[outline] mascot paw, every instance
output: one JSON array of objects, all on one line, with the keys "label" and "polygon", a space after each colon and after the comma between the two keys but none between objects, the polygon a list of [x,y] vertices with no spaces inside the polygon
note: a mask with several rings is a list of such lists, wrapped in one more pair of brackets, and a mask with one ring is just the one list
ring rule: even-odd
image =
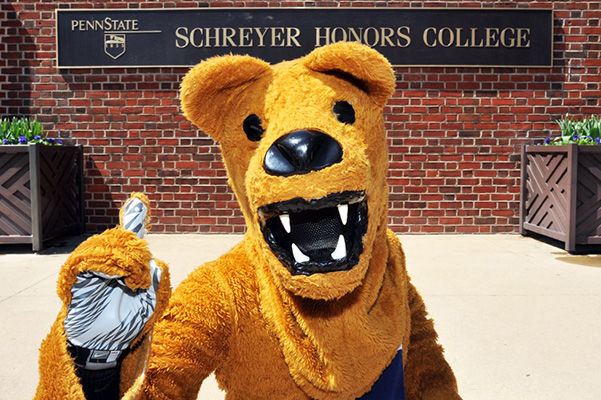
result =
[{"label": "mascot paw", "polygon": [[63,282],[63,291],[70,287],[65,300],[68,310],[64,323],[64,330],[77,365],[87,369],[105,369],[115,367],[122,353],[142,331],[154,312],[157,302],[157,293],[162,274],[162,270],[152,258],[146,244],[142,239],[146,229],[150,209],[147,197],[140,193],[134,193],[123,206],[120,212],[120,225],[116,228],[90,238],[75,250],[61,271]]},{"label": "mascot paw", "polygon": [[154,260],[149,260],[150,272],[152,283],[148,289],[141,289],[133,290],[125,285],[123,277],[117,276],[111,276],[95,271],[87,271],[76,276],[77,281],[70,291],[72,295],[64,325],[66,335],[69,342],[76,350],[75,363],[87,369],[102,369],[114,367],[121,354],[140,333],[152,315],[156,306],[158,288],[161,275],[161,271]]},{"label": "mascot paw", "polygon": [[150,209],[147,197],[140,193],[134,193],[123,206],[120,213],[120,225],[103,233],[92,236],[77,247],[64,264],[59,275],[58,289],[59,295],[65,304],[69,305],[71,301],[71,288],[86,275],[93,274],[99,278],[110,279],[122,278],[122,283],[132,290],[147,289],[151,286],[153,275],[150,270],[152,256],[148,248],[147,242],[142,239],[148,225]]}]

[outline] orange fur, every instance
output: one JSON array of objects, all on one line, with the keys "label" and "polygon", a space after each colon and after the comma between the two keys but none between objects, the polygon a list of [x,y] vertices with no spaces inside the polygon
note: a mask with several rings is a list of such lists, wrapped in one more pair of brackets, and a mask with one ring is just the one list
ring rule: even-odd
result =
[{"label": "orange fur", "polygon": [[85,400],[85,398],[78,378],[75,373],[75,369],[73,361],[67,350],[67,339],[65,335],[63,324],[67,313],[67,308],[63,307],[60,312],[47,337],[42,343],[40,348],[39,365],[39,373],[40,377],[34,400],[51,400],[56,399]]},{"label": "orange fur", "polygon": [[[230,182],[239,200],[248,228],[244,241],[222,257],[197,269],[174,292],[167,312],[157,326],[146,378],[140,393],[143,399],[194,399],[203,379],[213,371],[228,400],[245,399],[353,399],[367,392],[403,344],[407,370],[407,390],[411,399],[459,399],[453,374],[436,342],[436,334],[421,302],[406,273],[404,256],[399,241],[386,225],[387,199],[387,147],[381,109],[394,89],[394,75],[387,61],[375,51],[355,43],[339,43],[318,49],[304,58],[271,66],[250,57],[229,56],[210,59],[189,71],[182,84],[182,106],[186,116],[220,143]],[[256,210],[263,205],[298,197],[310,200],[346,190],[363,190],[367,193],[369,225],[363,241],[364,249],[359,262],[352,270],[310,275],[291,275],[270,250],[262,236]],[[269,146],[284,133],[300,129],[316,129],[327,133],[340,143],[344,153],[343,160],[322,170],[286,177],[270,175],[263,170],[263,158]],[[265,131],[260,142],[248,141],[242,129],[242,122],[249,113],[261,117]],[[343,100],[352,103],[358,118],[354,124],[340,124],[331,111],[334,102]],[[354,79],[340,79],[340,72]]]},{"label": "orange fur", "polygon": [[[214,370],[219,386],[227,391],[227,400],[256,399],[353,399],[367,393],[402,345],[404,354],[407,392],[410,400],[459,400],[455,378],[443,356],[432,321],[428,319],[423,302],[408,277],[400,241],[387,227],[387,147],[382,109],[395,87],[394,74],[388,62],[379,53],[356,43],[338,43],[317,49],[305,57],[273,66],[248,56],[228,56],[212,58],[191,69],[180,87],[184,115],[220,143],[231,185],[239,201],[248,229],[244,240],[222,257],[195,270],[173,293],[168,308],[155,327],[146,374],[136,376],[139,369],[132,366],[126,381],[136,379],[123,398],[195,400],[202,381]],[[359,261],[351,270],[309,275],[292,275],[271,251],[262,236],[257,211],[261,206],[298,197],[308,200],[351,190],[365,191],[368,205],[368,224]],[[267,150],[280,136],[298,129],[317,129],[333,137],[343,149],[342,162],[303,175],[277,176],[266,174],[262,163]],[[248,141],[242,129],[243,119],[250,114],[259,115],[265,129],[260,142]],[[353,124],[339,123],[331,109],[338,100],[352,103],[357,117]],[[73,273],[89,258],[72,256],[74,261],[68,261],[66,274],[61,280],[60,297],[66,300]],[[111,244],[103,238],[97,238],[101,250],[94,260],[110,272],[119,267],[106,255]],[[143,265],[145,258],[144,245],[128,242],[140,255],[128,257],[126,262]],[[143,284],[143,275],[131,277],[131,285]],[[67,366],[62,373],[67,381],[73,377]],[[140,350],[138,361],[145,357]]]}]

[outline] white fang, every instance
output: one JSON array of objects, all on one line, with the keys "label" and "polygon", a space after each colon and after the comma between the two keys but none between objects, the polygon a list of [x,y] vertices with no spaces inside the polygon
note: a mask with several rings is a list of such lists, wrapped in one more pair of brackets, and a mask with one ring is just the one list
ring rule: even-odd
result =
[{"label": "white fang", "polygon": [[346,245],[345,240],[343,235],[340,235],[337,244],[336,248],[332,254],[331,255],[332,258],[336,260],[340,260],[346,257],[347,253],[346,252]]},{"label": "white fang", "polygon": [[287,214],[283,214],[279,216],[279,217],[282,224],[287,233],[291,233],[290,216]]},{"label": "white fang", "polygon": [[340,204],[342,205],[338,205],[338,209],[343,226],[347,224],[348,216],[348,204]]},{"label": "white fang", "polygon": [[301,263],[310,261],[310,258],[304,254],[302,252],[294,243],[291,246],[293,255],[296,262]]}]

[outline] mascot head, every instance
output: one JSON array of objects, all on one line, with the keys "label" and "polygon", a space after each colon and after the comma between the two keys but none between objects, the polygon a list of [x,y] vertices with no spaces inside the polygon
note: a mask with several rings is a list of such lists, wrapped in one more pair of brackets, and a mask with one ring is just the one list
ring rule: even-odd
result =
[{"label": "mascot head", "polygon": [[395,85],[394,73],[386,59],[377,52],[358,43],[340,42],[316,49],[303,58],[271,65],[250,56],[230,55],[208,59],[190,70],[181,84],[181,100],[185,116],[219,143],[230,180],[243,212],[256,255],[269,269],[278,285],[296,296],[328,300],[342,297],[360,285],[367,272],[377,236],[383,235],[386,227],[387,196],[386,173],[388,156],[382,110]]}]

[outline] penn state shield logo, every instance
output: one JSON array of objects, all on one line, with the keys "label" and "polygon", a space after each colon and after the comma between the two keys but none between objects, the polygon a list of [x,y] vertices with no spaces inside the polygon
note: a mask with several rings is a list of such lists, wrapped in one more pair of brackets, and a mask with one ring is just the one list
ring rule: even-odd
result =
[{"label": "penn state shield logo", "polygon": [[104,35],[104,50],[107,55],[114,59],[116,59],[125,53],[126,49],[126,36],[123,34],[116,34],[110,33]]}]

